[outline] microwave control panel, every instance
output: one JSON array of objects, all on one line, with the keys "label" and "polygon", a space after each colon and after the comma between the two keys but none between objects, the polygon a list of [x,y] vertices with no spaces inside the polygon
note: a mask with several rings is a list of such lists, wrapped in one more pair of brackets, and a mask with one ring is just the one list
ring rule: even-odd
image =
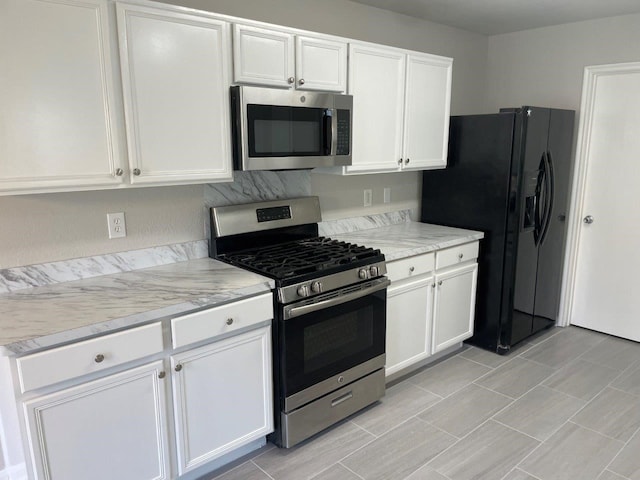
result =
[{"label": "microwave control panel", "polygon": [[337,112],[337,138],[336,155],[349,155],[350,151],[351,125],[350,110],[338,109]]}]

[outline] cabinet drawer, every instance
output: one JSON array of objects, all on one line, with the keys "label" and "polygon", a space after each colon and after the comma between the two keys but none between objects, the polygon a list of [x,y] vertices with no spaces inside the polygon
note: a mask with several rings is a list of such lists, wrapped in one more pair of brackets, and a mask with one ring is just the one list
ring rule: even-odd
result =
[{"label": "cabinet drawer", "polygon": [[42,387],[83,375],[96,372],[134,360],[158,353],[163,351],[162,327],[160,322],[61,347],[16,359],[22,393]]},{"label": "cabinet drawer", "polygon": [[435,262],[434,259],[434,253],[428,253],[426,254],[413,256],[408,258],[398,260],[387,263],[387,276],[392,282],[413,277],[433,271]]},{"label": "cabinet drawer", "polygon": [[172,319],[171,323],[173,348],[177,348],[200,341],[211,339],[217,336],[256,324],[273,318],[273,306],[272,293],[258,296],[212,308]]},{"label": "cabinet drawer", "polygon": [[436,255],[436,269],[441,269],[446,267],[473,260],[478,258],[479,242],[474,242],[438,251]]}]

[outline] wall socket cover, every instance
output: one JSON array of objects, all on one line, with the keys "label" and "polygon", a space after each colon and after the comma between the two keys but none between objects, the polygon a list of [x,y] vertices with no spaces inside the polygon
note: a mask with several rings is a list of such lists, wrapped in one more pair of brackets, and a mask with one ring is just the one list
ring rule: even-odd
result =
[{"label": "wall socket cover", "polygon": [[372,204],[372,190],[370,189],[365,189],[364,192],[364,197],[363,206],[366,207],[371,206]]},{"label": "wall socket cover", "polygon": [[126,237],[126,226],[125,221],[124,212],[117,213],[111,213],[107,214],[108,228],[108,233],[110,239]]},{"label": "wall socket cover", "polygon": [[385,187],[384,190],[384,198],[383,202],[386,204],[391,202],[391,187]]}]

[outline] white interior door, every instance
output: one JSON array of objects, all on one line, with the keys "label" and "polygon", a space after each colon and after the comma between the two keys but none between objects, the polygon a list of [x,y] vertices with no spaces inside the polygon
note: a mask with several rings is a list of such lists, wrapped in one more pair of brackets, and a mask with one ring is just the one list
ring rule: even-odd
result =
[{"label": "white interior door", "polygon": [[570,318],[572,324],[630,339],[640,342],[640,296],[637,290],[640,267],[640,227],[637,209],[640,202],[640,108],[640,63],[586,68],[583,98],[583,111],[577,156],[579,169],[578,186],[582,196],[577,198],[573,224],[577,240],[574,270],[573,297]]}]

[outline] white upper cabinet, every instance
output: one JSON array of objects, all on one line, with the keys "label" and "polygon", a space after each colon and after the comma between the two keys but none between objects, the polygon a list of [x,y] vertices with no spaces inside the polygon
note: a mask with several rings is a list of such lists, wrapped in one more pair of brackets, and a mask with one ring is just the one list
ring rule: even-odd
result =
[{"label": "white upper cabinet", "polygon": [[118,2],[117,9],[127,133],[129,146],[129,159],[132,183],[149,184],[203,183],[232,180],[228,91],[229,87],[230,53],[228,23],[204,16],[183,13],[167,8],[152,8]]},{"label": "white upper cabinet", "polygon": [[119,129],[120,94],[118,78],[112,62],[117,60],[117,51],[110,35],[109,9],[106,0],[2,0],[0,6],[0,194],[29,193],[38,191],[81,190],[94,187],[117,186],[123,182],[124,137]]},{"label": "white upper cabinet", "polygon": [[402,155],[402,140],[404,108],[405,54],[395,50],[366,45],[350,44],[349,49],[349,94],[353,95],[353,111],[352,166],[343,168],[345,173],[367,173],[399,170],[398,162]]},{"label": "white upper cabinet", "polygon": [[449,125],[451,85],[452,59],[375,45],[354,43],[349,45],[349,85],[348,92],[354,96],[352,166],[323,170],[332,173],[348,174],[389,172],[446,167],[446,161]]},{"label": "white upper cabinet", "polygon": [[233,32],[234,52],[234,82],[241,83],[258,84],[268,86],[290,88],[295,81],[294,74],[294,40],[293,35],[287,33],[238,24],[235,24]]},{"label": "white upper cabinet", "polygon": [[347,43],[303,36],[296,36],[296,88],[305,90],[345,92],[347,88]]},{"label": "white upper cabinet", "polygon": [[346,43],[324,39],[305,36],[295,36],[290,33],[235,23],[233,32],[234,52],[234,82],[284,88],[297,88],[303,90],[310,90],[344,92],[346,90],[347,48]]},{"label": "white upper cabinet", "polygon": [[402,163],[403,170],[413,169],[446,168],[449,127],[452,65],[451,59],[428,55],[408,54],[407,59],[407,66],[405,100],[404,133]]}]

